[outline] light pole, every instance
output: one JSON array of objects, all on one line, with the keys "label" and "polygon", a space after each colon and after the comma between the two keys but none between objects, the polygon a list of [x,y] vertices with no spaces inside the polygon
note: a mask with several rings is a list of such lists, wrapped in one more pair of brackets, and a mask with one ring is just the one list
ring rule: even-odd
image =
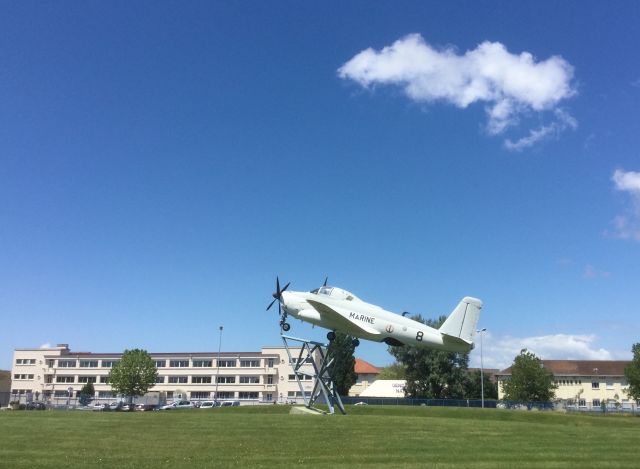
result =
[{"label": "light pole", "polygon": [[486,330],[486,328],[482,328],[481,330],[477,331],[480,335],[480,340],[481,344],[480,348],[481,358],[481,365],[480,369],[481,373],[481,407],[484,408],[484,389],[483,368],[483,334]]},{"label": "light pole", "polygon": [[223,327],[224,326],[219,326],[219,348],[217,358],[217,368],[216,379],[215,396],[214,401],[217,405],[218,399],[218,395],[219,373],[220,363],[221,343]]}]

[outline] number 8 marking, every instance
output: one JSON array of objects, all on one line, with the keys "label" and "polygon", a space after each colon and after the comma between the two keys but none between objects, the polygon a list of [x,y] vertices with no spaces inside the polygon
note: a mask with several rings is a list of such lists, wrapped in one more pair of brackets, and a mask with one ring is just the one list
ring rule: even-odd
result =
[{"label": "number 8 marking", "polygon": [[418,331],[416,335],[416,340],[420,342],[423,340],[423,333],[422,331]]}]

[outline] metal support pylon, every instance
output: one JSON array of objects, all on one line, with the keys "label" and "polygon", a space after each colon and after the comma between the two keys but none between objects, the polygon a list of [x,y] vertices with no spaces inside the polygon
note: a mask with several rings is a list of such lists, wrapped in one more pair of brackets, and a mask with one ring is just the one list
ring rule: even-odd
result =
[{"label": "metal support pylon", "polygon": [[[289,360],[289,362],[292,367],[306,407],[311,409],[322,395],[331,415],[335,413],[335,407],[338,407],[341,413],[347,415],[331,375],[331,369],[334,359],[328,354],[328,346],[323,343],[281,334],[281,335]],[[306,394],[300,379],[301,376],[309,376],[313,378],[314,382],[313,390],[310,396]],[[300,342],[301,348],[295,361],[290,349],[289,341]],[[301,369],[305,363],[311,363],[314,371],[312,374]]]}]

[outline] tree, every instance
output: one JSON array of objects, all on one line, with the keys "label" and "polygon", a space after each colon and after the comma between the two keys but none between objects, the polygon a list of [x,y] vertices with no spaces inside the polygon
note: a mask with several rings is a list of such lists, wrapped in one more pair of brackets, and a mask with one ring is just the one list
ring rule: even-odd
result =
[{"label": "tree", "polygon": [[355,384],[357,377],[355,370],[355,360],[354,353],[355,349],[354,338],[346,334],[336,331],[335,338],[330,344],[327,352],[333,357],[334,361],[332,366],[331,375],[336,386],[336,389],[339,395],[348,395],[349,389]]},{"label": "tree", "polygon": [[393,364],[383,368],[376,378],[379,380],[401,380],[405,379],[406,372],[404,366],[398,363]]},{"label": "tree", "polygon": [[552,372],[544,367],[541,359],[531,352],[524,349],[515,357],[513,365],[511,367],[511,376],[505,379],[503,383],[504,398],[508,400],[534,402],[548,402],[554,399],[556,386],[554,383],[554,376]]},{"label": "tree", "polygon": [[[465,393],[464,397],[470,399],[482,399],[481,374],[480,370],[474,370],[469,372],[465,385]],[[490,376],[485,373],[482,375],[484,387],[484,399],[498,399],[498,391],[497,384],[492,380]]]},{"label": "tree", "polygon": [[94,385],[90,382],[87,382],[81,389],[79,395],[79,401],[82,406],[87,406],[93,399],[95,395]]},{"label": "tree", "polygon": [[131,402],[133,397],[144,395],[156,382],[158,374],[155,363],[147,351],[139,349],[125,350],[120,361],[114,365],[109,374],[109,381],[111,388],[119,394],[128,396]]},{"label": "tree", "polygon": [[624,373],[629,385],[627,393],[630,398],[637,401],[640,401],[640,343],[637,343],[632,346],[632,351],[633,357],[631,362],[625,368]]},{"label": "tree", "polygon": [[[439,398],[460,398],[464,396],[469,356],[468,352],[464,353],[440,351],[423,347],[407,346],[390,346],[388,350],[404,368],[406,381],[405,392],[406,397]],[[419,314],[411,318],[437,329],[445,322],[447,316],[441,316],[436,320],[424,320]]]}]

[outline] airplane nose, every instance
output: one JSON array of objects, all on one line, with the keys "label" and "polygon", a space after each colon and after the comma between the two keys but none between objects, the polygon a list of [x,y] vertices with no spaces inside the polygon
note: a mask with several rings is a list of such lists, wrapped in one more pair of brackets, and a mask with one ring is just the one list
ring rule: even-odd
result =
[{"label": "airplane nose", "polygon": [[272,295],[272,296],[274,299],[278,297],[278,293],[277,292],[273,292]]}]

